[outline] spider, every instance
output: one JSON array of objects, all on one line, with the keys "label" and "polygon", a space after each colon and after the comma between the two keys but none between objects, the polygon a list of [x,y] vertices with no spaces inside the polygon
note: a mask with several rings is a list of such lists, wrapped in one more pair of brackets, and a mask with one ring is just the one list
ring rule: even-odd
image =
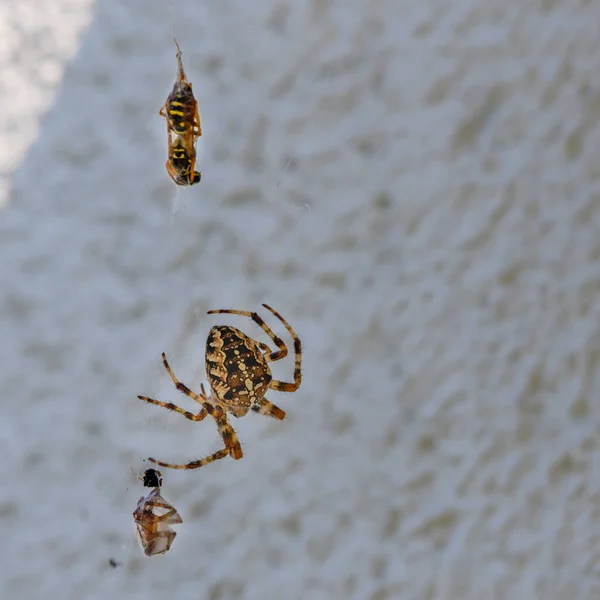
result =
[{"label": "spider", "polygon": [[182,60],[182,53],[176,38],[174,42],[177,48],[176,56],[178,65],[177,78],[169,95],[158,113],[166,119],[168,139],[168,159],[166,163],[166,168],[169,175],[177,185],[194,185],[200,181],[200,173],[195,170],[196,153],[195,144],[197,140],[202,134],[197,102],[192,91],[192,84],[188,81],[184,71]]},{"label": "spider", "polygon": [[154,488],[146,497],[140,497],[136,509],[133,514],[138,541],[147,557],[165,553],[169,550],[177,533],[171,529],[170,525],[182,523],[183,521],[176,509],[159,494],[162,483],[161,473],[154,469],[146,469],[143,478],[139,478],[145,487]]},{"label": "spider", "polygon": [[274,351],[266,344],[252,339],[236,328],[225,325],[213,326],[209,333],[206,344],[205,366],[211,393],[208,397],[202,384],[200,395],[194,392],[176,378],[163,352],[162,357],[164,366],[177,389],[203,406],[197,414],[186,411],[172,403],[163,402],[144,396],[138,396],[139,399],[177,412],[192,421],[202,421],[208,414],[214,418],[226,447],[207,457],[184,464],[175,464],[159,461],[153,458],[147,459],[161,466],[177,469],[196,469],[229,455],[236,460],[241,459],[243,455],[240,443],[234,430],[227,419],[227,412],[238,418],[246,415],[249,410],[280,420],[285,419],[285,412],[264,397],[268,389],[286,392],[295,392],[301,386],[301,361],[302,353],[300,340],[285,319],[267,304],[262,305],[282,322],[294,341],[295,361],[293,383],[274,380],[268,363],[280,360],[287,356],[288,350],[283,340],[278,337],[258,314],[254,312],[224,309],[208,311],[208,314],[231,314],[249,317],[263,329],[277,347]]}]

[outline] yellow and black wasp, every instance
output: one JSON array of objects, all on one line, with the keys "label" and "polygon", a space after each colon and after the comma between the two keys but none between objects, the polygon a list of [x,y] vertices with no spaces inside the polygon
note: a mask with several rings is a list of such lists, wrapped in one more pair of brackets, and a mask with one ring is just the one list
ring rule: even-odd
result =
[{"label": "yellow and black wasp", "polygon": [[188,81],[183,67],[181,50],[176,39],[174,40],[177,50],[176,58],[178,63],[177,78],[165,103],[158,113],[165,118],[167,124],[168,142],[168,159],[166,163],[166,168],[169,175],[177,185],[187,186],[197,184],[201,178],[200,172],[195,171],[196,153],[196,141],[202,134],[197,102],[192,91],[192,84]]},{"label": "yellow and black wasp", "polygon": [[175,136],[174,142],[170,134],[169,141],[169,157],[166,163],[166,169],[169,175],[176,184],[181,186],[185,186],[197,184],[201,179],[201,173],[194,170],[196,154],[193,144],[188,148],[184,143],[184,139],[180,136]]}]

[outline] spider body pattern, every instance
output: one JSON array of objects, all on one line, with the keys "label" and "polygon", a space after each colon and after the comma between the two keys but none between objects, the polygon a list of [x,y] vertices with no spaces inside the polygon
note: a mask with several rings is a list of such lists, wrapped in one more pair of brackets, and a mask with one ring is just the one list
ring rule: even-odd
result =
[{"label": "spider body pattern", "polygon": [[138,542],[147,557],[167,553],[176,537],[176,532],[171,529],[170,525],[182,523],[183,521],[178,512],[172,505],[161,496],[160,491],[162,484],[161,472],[149,468],[144,474],[144,478],[138,478],[143,481],[145,487],[153,488],[147,495],[139,498],[137,506],[133,514]]},{"label": "spider body pattern", "polygon": [[237,417],[244,416],[250,408],[263,398],[272,380],[271,370],[260,348],[256,342],[238,329],[228,326],[214,326],[209,333],[206,345],[205,364],[206,371],[212,393],[218,403]]},{"label": "spider body pattern", "polygon": [[171,91],[159,113],[166,121],[168,141],[168,159],[166,163],[166,168],[169,175],[177,185],[194,185],[200,181],[200,173],[195,171],[196,153],[196,141],[202,134],[201,124],[198,109],[198,104],[193,94],[192,85],[187,79],[183,66],[181,49],[176,39],[173,39],[178,50],[176,55],[178,66],[176,80]]},{"label": "spider body pattern", "polygon": [[301,385],[301,364],[302,352],[300,339],[284,318],[267,304],[262,305],[281,321],[294,341],[294,373],[292,382],[274,380],[269,364],[287,357],[288,350],[283,340],[277,336],[262,318],[254,312],[225,309],[208,311],[208,314],[232,314],[250,318],[262,328],[278,349],[273,351],[268,345],[251,338],[238,329],[225,325],[214,326],[207,336],[205,359],[206,373],[210,389],[210,397],[202,384],[200,394],[194,392],[176,378],[163,352],[163,363],[177,389],[203,406],[197,414],[186,411],[172,403],[168,403],[143,396],[137,396],[142,400],[179,413],[193,421],[202,421],[208,414],[214,418],[226,447],[205,458],[184,464],[167,463],[151,458],[147,459],[162,466],[178,469],[196,469],[228,455],[237,460],[244,456],[238,437],[227,419],[227,412],[238,418],[247,414],[249,410],[280,420],[285,419],[285,412],[265,398],[268,390],[295,392]]}]

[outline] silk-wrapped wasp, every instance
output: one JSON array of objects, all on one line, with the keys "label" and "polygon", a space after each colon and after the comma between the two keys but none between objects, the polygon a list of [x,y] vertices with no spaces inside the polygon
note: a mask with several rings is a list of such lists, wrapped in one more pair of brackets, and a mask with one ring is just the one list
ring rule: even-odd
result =
[{"label": "silk-wrapped wasp", "polygon": [[183,186],[193,185],[199,182],[201,178],[200,172],[195,171],[196,155],[196,141],[202,134],[197,102],[192,91],[192,84],[188,81],[183,67],[181,50],[176,39],[174,39],[177,50],[176,56],[178,65],[177,78],[165,103],[158,113],[165,118],[167,124],[168,144],[168,159],[165,166],[169,175],[176,184]]}]

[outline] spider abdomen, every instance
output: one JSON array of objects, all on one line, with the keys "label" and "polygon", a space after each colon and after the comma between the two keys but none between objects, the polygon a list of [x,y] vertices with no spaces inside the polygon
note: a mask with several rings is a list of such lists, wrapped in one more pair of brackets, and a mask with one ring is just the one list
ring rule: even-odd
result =
[{"label": "spider abdomen", "polygon": [[270,368],[257,344],[242,332],[234,327],[226,326],[215,326],[209,333],[206,346],[206,373],[213,394],[218,402],[228,407],[237,408],[248,408],[263,398],[272,379]]}]

